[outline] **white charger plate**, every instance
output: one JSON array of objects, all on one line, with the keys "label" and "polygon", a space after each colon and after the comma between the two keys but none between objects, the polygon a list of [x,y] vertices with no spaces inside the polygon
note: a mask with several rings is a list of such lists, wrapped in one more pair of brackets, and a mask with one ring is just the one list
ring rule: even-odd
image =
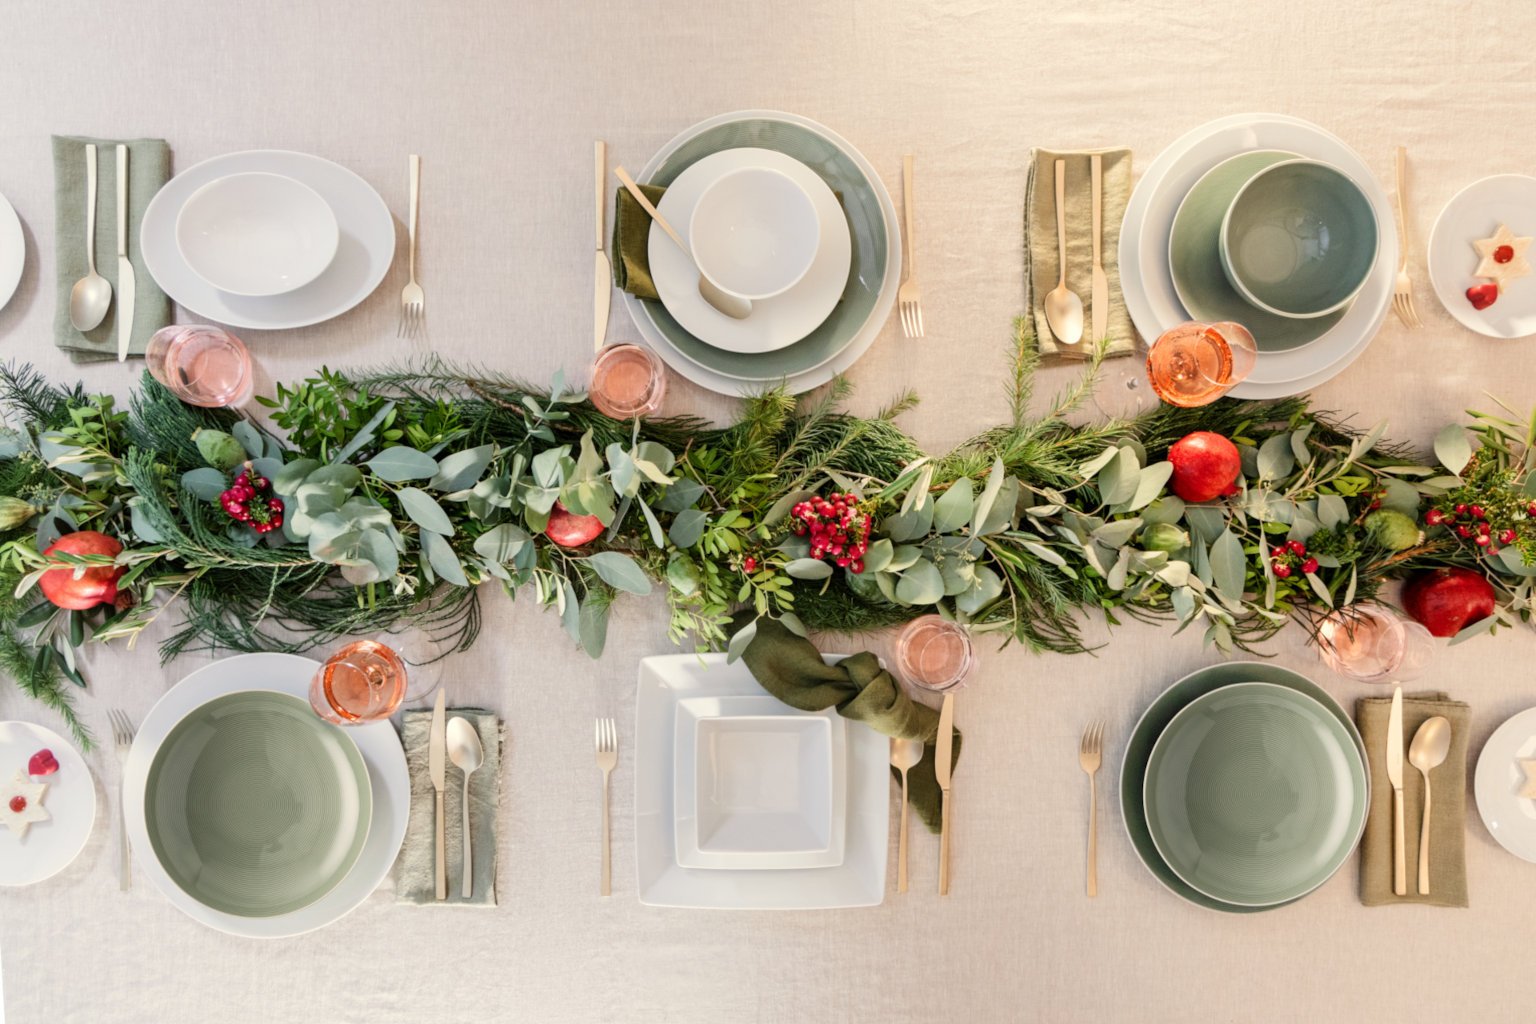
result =
[{"label": "white charger plate", "polygon": [[362,903],[388,874],[403,842],[409,809],[410,783],[403,748],[393,726],[388,721],[346,728],[367,766],[372,796],[372,822],[364,847],[350,873],[333,889],[314,903],[290,913],[260,918],[242,917],[214,910],[184,892],[159,863],[149,839],[145,818],[145,783],[154,754],[169,733],[190,711],[224,694],[252,690],[270,690],[307,699],[311,680],[321,664],[307,658],[275,652],[234,656],[201,668],[181,680],[154,705],[139,727],[123,773],[123,809],[136,862],[172,904],[198,922],[233,935],[255,938],[291,937],[329,925]]},{"label": "white charger plate", "polygon": [[[849,722],[847,837],[845,861],[838,866],[784,870],[683,869],[675,859],[673,781],[673,732],[677,701],[692,697],[761,696],[766,694],[742,662],[727,665],[725,654],[651,656],[641,661],[636,706],[636,826],[635,831],[639,900],[644,905],[703,909],[825,909],[879,905],[883,901],[887,863],[890,791],[888,738],[860,723]],[[825,655],[830,664],[842,657]]]},{"label": "white charger plate", "polygon": [[[682,867],[748,869],[771,869],[837,866],[845,858],[847,805],[847,721],[832,708],[814,714],[792,708],[770,696],[684,698],[678,701],[674,733],[675,754],[674,769],[675,842],[678,862]],[[825,719],[829,726],[831,835],[826,850],[781,852],[705,850],[701,848],[698,804],[701,787],[696,730],[701,719],[734,716],[808,717]]]},{"label": "white charger plate", "polygon": [[0,722],[0,780],[10,782],[18,771],[25,773],[31,756],[44,748],[51,750],[60,766],[55,774],[27,780],[48,784],[41,803],[51,817],[46,821],[32,823],[23,839],[6,827],[0,827],[0,886],[26,886],[52,877],[74,861],[85,845],[94,825],[96,809],[96,791],[93,777],[83,758],[70,742],[46,727],[19,721]]},{"label": "white charger plate", "polygon": [[[208,159],[175,176],[163,186],[146,208],[140,231],[140,247],[150,275],[173,300],[195,314],[218,323],[249,329],[292,329],[327,321],[357,306],[379,286],[393,261],[396,237],[393,217],[384,201],[368,183],[347,168],[317,156],[275,149],[234,153]],[[196,274],[181,255],[176,238],[176,223],[183,205],[199,188],[221,177],[244,172],[267,172],[294,178],[317,192],[335,212],[340,236],[334,259],[314,281],[285,294],[261,297],[243,297],[219,291]]]},{"label": "white charger plate", "polygon": [[713,347],[749,354],[775,351],[802,339],[826,319],[842,296],[850,268],[851,242],[846,216],[830,186],[804,164],[784,154],[765,149],[743,148],[713,154],[688,167],[669,185],[659,205],[660,212],[685,236],[699,198],[712,183],[731,171],[761,166],[784,173],[809,194],[820,222],[821,236],[816,256],[802,280],[779,296],[753,302],[750,316],[740,320],[724,315],[706,302],[698,289],[699,273],[690,258],[658,227],[650,231],[648,249],[650,271],[663,305],[685,329]]},{"label": "white charger plate", "polygon": [[1515,714],[1496,729],[1486,742],[1478,759],[1474,781],[1474,791],[1480,816],[1495,840],[1509,852],[1527,861],[1536,862],[1536,801],[1518,796],[1524,785],[1525,775],[1519,764],[1520,760],[1536,758],[1536,707]]},{"label": "white charger plate", "polygon": [[1262,355],[1249,378],[1231,392],[1233,397],[1264,399],[1301,393],[1334,377],[1360,356],[1381,327],[1390,306],[1399,246],[1392,208],[1385,193],[1365,162],[1345,142],[1310,122],[1277,114],[1242,114],[1219,119],[1196,128],[1171,144],[1150,164],[1135,187],[1122,224],[1119,253],[1123,296],[1129,313],[1139,333],[1150,342],[1168,328],[1190,319],[1174,288],[1168,260],[1168,243],[1174,215],[1191,187],[1206,171],[1235,154],[1260,149],[1285,149],[1335,166],[1361,184],[1376,214],[1380,232],[1380,250],[1368,280],[1341,322],[1316,342],[1296,349]]},{"label": "white charger plate", "polygon": [[[1536,178],[1523,175],[1507,174],[1484,178],[1464,188],[1449,201],[1436,220],[1428,245],[1428,267],[1431,283],[1442,305],[1461,325],[1488,337],[1512,339],[1536,334],[1536,274],[1510,281],[1492,306],[1478,311],[1465,296],[1467,287],[1487,281],[1471,276],[1479,261],[1472,241],[1491,236],[1502,222],[1518,237],[1536,236]],[[1536,265],[1536,251],[1527,250],[1526,259]]]},{"label": "white charger plate", "polygon": [[0,309],[4,308],[14,294],[22,275],[25,261],[25,240],[17,214],[4,196],[0,194]]}]

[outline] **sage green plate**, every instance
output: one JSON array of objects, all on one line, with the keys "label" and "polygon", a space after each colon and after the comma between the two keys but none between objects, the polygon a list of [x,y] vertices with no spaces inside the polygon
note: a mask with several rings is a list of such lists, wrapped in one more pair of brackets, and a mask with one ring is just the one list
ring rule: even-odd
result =
[{"label": "sage green plate", "polygon": [[1119,781],[1122,820],[1135,853],[1154,878],[1177,897],[1202,908],[1227,913],[1246,914],[1275,909],[1285,903],[1266,907],[1240,906],[1216,900],[1189,885],[1163,861],[1149,830],[1143,803],[1145,772],[1154,744],[1168,723],[1192,700],[1215,689],[1235,683],[1258,680],[1289,688],[1317,700],[1349,733],[1362,761],[1366,757],[1364,745],[1352,720],[1325,690],[1297,672],[1266,662],[1233,661],[1198,669],[1177,681],[1151,702],[1129,735]]},{"label": "sage green plate", "polygon": [[1270,149],[1239,154],[1217,164],[1202,176],[1186,195],[1175,215],[1169,239],[1169,258],[1172,283],[1182,304],[1193,318],[1206,322],[1230,321],[1240,323],[1253,334],[1259,350],[1273,352],[1298,348],[1321,338],[1342,319],[1348,307],[1320,317],[1301,319],[1277,315],[1250,304],[1232,285],[1221,263],[1220,238],[1224,217],[1238,191],[1260,170],[1298,157],[1293,153]]},{"label": "sage green plate", "polygon": [[145,784],[145,818],[152,851],[173,881],[190,896],[212,909],[244,917],[266,917],[293,912],[320,899],[346,877],[362,850],[371,823],[372,801],[368,772],[353,740],[341,729],[322,722],[303,698],[271,691],[245,691],[213,699],[193,710],[172,729],[152,758]]},{"label": "sage green plate", "polygon": [[1243,906],[1270,906],[1299,898],[1325,882],[1346,860],[1363,830],[1368,800],[1365,766],[1346,729],[1321,703],[1286,686],[1244,681],[1220,688],[1194,699],[1168,723],[1154,745],[1144,776],[1144,807],[1149,831],[1164,862],[1186,882],[1215,900]]},{"label": "sage green plate", "polygon": [[738,353],[715,348],[686,331],[658,301],[638,303],[656,328],[686,358],[704,368],[737,380],[769,382],[804,373],[829,361],[856,339],[878,302],[890,249],[879,193],[855,162],[833,142],[804,126],[767,117],[747,117],[705,129],[670,153],[647,179],[648,184],[667,186],[684,170],[705,156],[730,149],[752,147],[782,152],[808,166],[840,196],[848,220],[852,245],[850,272],[842,297],[826,320],[798,342],[769,353]]}]

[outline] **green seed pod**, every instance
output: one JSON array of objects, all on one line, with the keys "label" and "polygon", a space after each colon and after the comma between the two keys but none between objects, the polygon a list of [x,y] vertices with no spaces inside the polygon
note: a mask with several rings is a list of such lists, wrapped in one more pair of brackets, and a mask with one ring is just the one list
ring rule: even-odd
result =
[{"label": "green seed pod", "polygon": [[235,437],[222,431],[206,429],[198,429],[192,437],[201,455],[209,465],[222,471],[229,471],[244,461],[246,457],[245,449]]},{"label": "green seed pod", "polygon": [[0,531],[7,531],[18,528],[28,522],[38,511],[37,507],[27,501],[9,496],[0,496]]},{"label": "green seed pod", "polygon": [[1189,546],[1189,534],[1173,523],[1158,523],[1146,527],[1141,534],[1141,542],[1143,549],[1150,551],[1174,552]]},{"label": "green seed pod", "polygon": [[1417,523],[1404,513],[1390,509],[1380,509],[1369,514],[1364,521],[1365,527],[1377,544],[1391,551],[1401,551],[1420,543],[1424,536]]}]

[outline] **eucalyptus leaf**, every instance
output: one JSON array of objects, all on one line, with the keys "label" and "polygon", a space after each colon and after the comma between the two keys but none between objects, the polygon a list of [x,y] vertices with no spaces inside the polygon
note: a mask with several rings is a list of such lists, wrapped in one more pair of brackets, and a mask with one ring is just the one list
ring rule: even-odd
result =
[{"label": "eucalyptus leaf", "polygon": [[1000,492],[1006,476],[1006,467],[1001,457],[995,457],[980,496],[977,500],[971,522],[970,532],[974,535],[980,535]]},{"label": "eucalyptus leaf", "polygon": [[364,464],[378,477],[388,482],[399,482],[411,480],[430,479],[438,472],[437,460],[413,448],[405,446],[392,446],[386,448]]},{"label": "eucalyptus leaf", "polygon": [[826,579],[833,574],[833,566],[823,560],[806,557],[793,560],[786,564],[785,569],[786,573],[795,579],[812,580]]},{"label": "eucalyptus leaf", "polygon": [[1129,501],[1124,506],[1124,511],[1137,511],[1150,504],[1159,497],[1173,472],[1172,462],[1164,461],[1140,469],[1135,491]]},{"label": "eucalyptus leaf", "polygon": [[141,506],[141,499],[135,498],[129,501],[130,525],[135,535],[140,541],[153,544],[163,542],[164,538],[151,524]]},{"label": "eucalyptus leaf", "polygon": [[952,533],[963,527],[971,519],[974,508],[974,485],[970,479],[962,477],[953,482],[935,502],[933,520],[933,531],[942,534]]},{"label": "eucalyptus leaf", "polygon": [[319,461],[307,457],[283,464],[281,470],[269,477],[272,483],[274,491],[280,495],[287,496],[294,494],[299,486],[305,481],[309,474],[320,467]]},{"label": "eucalyptus leaf", "polygon": [[[495,444],[486,444],[474,448],[453,453],[439,460],[437,473],[429,480],[427,487],[434,490],[451,493],[467,489],[477,482],[495,454]],[[541,456],[550,453],[546,451],[534,459],[536,464]],[[550,449],[555,452],[563,454],[564,449]]]},{"label": "eucalyptus leaf", "polygon": [[569,580],[562,580],[557,593],[558,600],[557,604],[563,627],[575,643],[579,646],[581,642],[580,623],[581,605],[573,585]]},{"label": "eucalyptus leaf", "polygon": [[1275,481],[1283,478],[1292,472],[1297,462],[1291,448],[1290,434],[1277,434],[1267,439],[1258,449],[1257,460],[1258,478],[1263,481]]},{"label": "eucalyptus leaf", "polygon": [[1091,532],[1093,539],[1110,548],[1117,548],[1127,543],[1143,527],[1143,520],[1137,517],[1109,522]]},{"label": "eucalyptus leaf", "polygon": [[251,459],[262,457],[265,452],[265,445],[261,434],[252,423],[244,419],[239,419],[232,424],[229,431],[239,442]]},{"label": "eucalyptus leaf", "polygon": [[[357,432],[349,441],[332,455],[331,464],[339,466],[346,465],[351,456],[373,441],[379,427],[393,415],[396,406],[396,402],[390,401],[384,404]],[[356,472],[355,467],[345,466],[352,469]]]},{"label": "eucalyptus leaf", "polygon": [[685,477],[668,486],[664,494],[656,503],[656,507],[664,511],[676,513],[691,507],[704,495],[707,489],[705,485],[696,480]]},{"label": "eucalyptus leaf", "polygon": [[758,628],[758,623],[755,619],[748,623],[731,636],[727,646],[727,663],[732,663],[739,659],[753,640]]},{"label": "eucalyptus leaf", "polygon": [[1127,447],[1123,447],[1118,450],[1115,458],[1101,471],[1098,480],[1101,501],[1107,505],[1117,505],[1128,501],[1135,496],[1141,477],[1141,466],[1134,451]]},{"label": "eucalyptus leaf", "polygon": [[1223,510],[1217,507],[1201,505],[1187,505],[1184,511],[1184,518],[1194,533],[1203,541],[1211,544],[1226,528],[1226,516]]},{"label": "eucalyptus leaf", "polygon": [[915,511],[920,511],[930,506],[930,490],[935,467],[930,463],[921,466],[906,493],[900,509],[900,514],[905,515]]},{"label": "eucalyptus leaf", "polygon": [[578,641],[581,648],[589,657],[598,658],[603,654],[606,643],[609,615],[609,605],[599,601],[589,600],[580,606],[578,616]]},{"label": "eucalyptus leaf", "polygon": [[1316,573],[1305,573],[1305,577],[1310,587],[1321,603],[1330,608],[1334,606],[1332,594]]},{"label": "eucalyptus leaf", "polygon": [[929,534],[935,512],[935,502],[925,502],[921,507],[887,518],[882,525],[882,531],[898,544],[925,537]]},{"label": "eucalyptus leaf", "polygon": [[448,515],[437,501],[424,491],[417,488],[405,487],[395,493],[410,519],[423,529],[448,537],[454,535],[455,529]]},{"label": "eucalyptus leaf", "polygon": [[931,561],[920,559],[902,573],[896,585],[895,594],[898,601],[909,606],[933,605],[942,598],[945,590],[943,577],[939,570]]},{"label": "eucalyptus leaf", "polygon": [[862,560],[865,572],[879,572],[884,570],[891,564],[894,552],[894,546],[891,540],[887,538],[880,538],[869,545]]},{"label": "eucalyptus leaf", "polygon": [[1384,435],[1387,426],[1386,422],[1382,421],[1375,425],[1370,431],[1354,440],[1351,445],[1346,461],[1352,463],[1374,448]]},{"label": "eucalyptus leaf", "polygon": [[[916,545],[897,545],[893,549],[890,559],[882,571],[893,573],[899,573],[917,562],[922,556],[922,548]],[[865,571],[870,571],[867,566]]]},{"label": "eucalyptus leaf", "polygon": [[1029,541],[1023,541],[1022,546],[1037,557],[1051,565],[1061,567],[1066,566],[1066,560],[1060,553],[1040,543]]},{"label": "eucalyptus leaf", "polygon": [[652,587],[651,582],[634,559],[623,553],[612,551],[596,552],[586,558],[587,562],[604,582],[618,590],[642,596],[650,594]]},{"label": "eucalyptus leaf", "polygon": [[181,478],[181,486],[200,500],[211,502],[217,502],[221,495],[229,486],[229,478],[221,471],[207,466],[185,472]]},{"label": "eucalyptus leaf", "polygon": [[680,553],[674,553],[669,560],[667,568],[667,579],[672,588],[685,597],[690,596],[697,592],[702,580],[698,569],[691,559]]},{"label": "eucalyptus leaf", "polygon": [[1311,454],[1306,445],[1315,424],[1308,423],[1288,435],[1288,443],[1293,456],[1299,465],[1306,465],[1310,460]]},{"label": "eucalyptus leaf", "polygon": [[610,470],[610,480],[616,492],[625,496],[631,496],[637,493],[644,481],[634,461],[619,443],[612,443],[607,446],[606,456]]},{"label": "eucalyptus leaf", "polygon": [[677,548],[687,549],[697,543],[703,535],[708,521],[707,514],[700,509],[686,509],[676,515],[668,534],[671,541]]},{"label": "eucalyptus leaf", "polygon": [[647,503],[642,499],[637,499],[639,503],[652,542],[656,548],[664,548],[666,544],[666,536],[656,516]]},{"label": "eucalyptus leaf", "polygon": [[966,615],[974,615],[1001,596],[1003,588],[1002,580],[991,568],[980,566],[975,569],[974,579],[970,588],[956,598],[955,605],[958,610]]},{"label": "eucalyptus leaf", "polygon": [[529,544],[532,539],[528,533],[514,524],[501,523],[477,537],[473,546],[475,552],[488,561],[500,565],[511,561],[525,545]]},{"label": "eucalyptus leaf", "polygon": [[1100,454],[1079,467],[1079,472],[1085,481],[1090,480],[1119,455],[1120,449],[1118,445],[1111,444],[1103,450]]},{"label": "eucalyptus leaf", "polygon": [[356,467],[344,464],[323,465],[308,474],[303,483],[318,484],[339,488],[346,492],[355,489],[362,481],[362,474]]},{"label": "eucalyptus leaf", "polygon": [[1480,635],[1491,632],[1499,622],[1497,615],[1490,615],[1463,628],[1450,639],[1449,645],[1454,646]]},{"label": "eucalyptus leaf", "polygon": [[468,586],[468,581],[458,557],[447,540],[438,533],[424,531],[420,535],[420,542],[431,566],[438,576],[445,581],[458,586]]},{"label": "eucalyptus leaf", "polygon": [[779,620],[784,627],[796,635],[803,638],[808,636],[808,629],[796,614],[786,611],[779,614]]},{"label": "eucalyptus leaf", "polygon": [[1141,517],[1147,525],[1163,523],[1176,524],[1183,518],[1186,506],[1182,499],[1171,495],[1165,495],[1154,500],[1140,511]]},{"label": "eucalyptus leaf", "polygon": [[1435,454],[1440,463],[1453,474],[1459,475],[1471,459],[1472,451],[1466,430],[1460,424],[1450,424],[1441,429],[1436,435],[1433,445]]},{"label": "eucalyptus leaf", "polygon": [[1318,498],[1317,514],[1320,525],[1325,529],[1333,529],[1341,525],[1349,520],[1349,514],[1348,505],[1341,496],[1330,494],[1320,494]]},{"label": "eucalyptus leaf", "polygon": [[1212,544],[1209,554],[1209,560],[1213,584],[1219,592],[1235,600],[1241,599],[1246,573],[1246,560],[1240,539],[1229,530],[1224,530]]}]

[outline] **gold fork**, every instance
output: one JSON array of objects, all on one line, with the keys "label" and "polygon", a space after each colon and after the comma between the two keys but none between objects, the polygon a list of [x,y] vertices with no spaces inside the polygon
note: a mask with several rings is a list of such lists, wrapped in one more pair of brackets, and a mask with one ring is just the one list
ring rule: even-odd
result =
[{"label": "gold fork", "polygon": [[417,237],[420,183],[420,156],[412,153],[409,158],[410,187],[408,231],[409,235],[409,258],[410,280],[401,293],[401,316],[397,337],[415,340],[424,330],[424,292],[416,278]]},{"label": "gold fork", "polygon": [[1090,782],[1090,810],[1088,836],[1086,889],[1088,897],[1097,897],[1096,859],[1096,821],[1097,817],[1096,774],[1100,767],[1104,724],[1101,720],[1090,725],[1083,735],[1080,746],[1079,759],[1083,771],[1088,774]]},{"label": "gold fork", "polygon": [[1394,287],[1393,306],[1394,311],[1405,326],[1412,328],[1423,326],[1415,307],[1412,292],[1412,284],[1407,271],[1408,253],[1404,191],[1405,190],[1406,147],[1398,146],[1395,153],[1396,176],[1396,209],[1399,229],[1400,261]]},{"label": "gold fork", "polygon": [[599,718],[596,723],[596,763],[603,774],[602,839],[602,867],[600,895],[607,896],[611,895],[611,857],[609,804],[610,776],[617,763],[617,739],[616,724],[614,718]]},{"label": "gold fork", "polygon": [[924,330],[920,299],[920,289],[915,278],[915,238],[913,184],[913,156],[909,154],[903,157],[903,236],[905,253],[904,278],[898,292],[898,303],[904,335],[908,338],[920,338],[924,336]]}]

